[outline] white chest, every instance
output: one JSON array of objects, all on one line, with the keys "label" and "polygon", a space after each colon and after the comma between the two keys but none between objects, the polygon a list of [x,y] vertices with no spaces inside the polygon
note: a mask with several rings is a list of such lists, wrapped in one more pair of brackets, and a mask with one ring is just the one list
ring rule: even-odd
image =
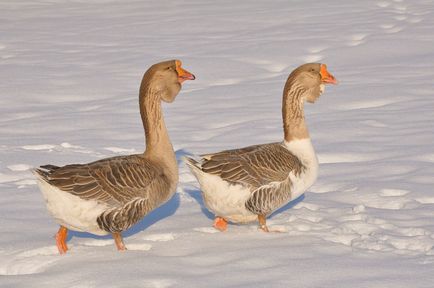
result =
[{"label": "white chest", "polygon": [[291,200],[296,198],[303,194],[305,191],[311,187],[317,178],[319,165],[318,160],[313,147],[310,138],[301,139],[288,142],[284,141],[284,146],[299,159],[305,168],[298,176],[291,172],[289,176],[292,184],[291,187]]}]

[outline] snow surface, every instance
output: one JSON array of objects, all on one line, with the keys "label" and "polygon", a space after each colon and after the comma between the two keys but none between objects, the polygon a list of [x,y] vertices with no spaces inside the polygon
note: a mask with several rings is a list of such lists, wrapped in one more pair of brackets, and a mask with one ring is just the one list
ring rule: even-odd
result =
[{"label": "snow surface", "polygon": [[[173,1],[45,0],[25,1],[2,0],[0,4],[0,239],[0,287],[393,287],[434,287],[434,85],[434,4],[433,0],[303,1],[213,1],[193,0]],[[174,103],[164,106],[166,122],[179,160],[186,154],[203,153],[282,140],[281,95],[284,83],[290,71],[306,61],[325,62],[341,84],[328,88],[315,105],[305,105],[312,140],[320,161],[319,179],[303,198],[284,207],[269,220],[270,227],[283,232],[264,234],[255,225],[230,225],[226,233],[217,233],[211,226],[213,217],[204,209],[197,183],[184,164],[180,162],[180,182],[176,196],[125,234],[125,242],[130,251],[118,253],[111,237],[98,237],[84,233],[72,233],[68,243],[71,249],[66,256],[58,256],[53,237],[59,227],[48,214],[30,169],[41,164],[85,163],[104,157],[142,151],[144,142],[137,100],[139,83],[145,70],[153,63],[178,57],[198,79],[187,83]]]}]

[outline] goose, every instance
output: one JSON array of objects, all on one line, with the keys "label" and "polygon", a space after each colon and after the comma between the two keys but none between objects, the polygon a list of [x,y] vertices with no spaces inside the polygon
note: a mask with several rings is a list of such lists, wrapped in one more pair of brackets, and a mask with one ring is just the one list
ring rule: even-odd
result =
[{"label": "goose", "polygon": [[181,84],[187,80],[194,80],[195,76],[181,67],[182,63],[178,60],[171,60],[152,65],[145,73],[141,83],[139,95],[140,112],[145,132],[146,148],[143,154],[128,155],[108,158],[85,164],[74,164],[61,167],[53,165],[43,165],[33,171],[36,176],[39,187],[45,199],[47,208],[50,213],[60,225],[59,229],[55,237],[58,250],[60,254],[64,254],[69,250],[66,243],[68,230],[87,232],[97,235],[103,235],[112,234],[118,251],[126,250],[121,233],[132,226],[153,210],[167,201],[174,195],[178,180],[178,169],[174,151],[164,121],[161,108],[161,101],[170,103],[174,101],[181,88]]},{"label": "goose", "polygon": [[266,217],[292,200],[302,195],[316,180],[318,172],[318,161],[310,139],[304,116],[304,101],[314,103],[320,96],[324,90],[325,84],[337,84],[335,77],[329,73],[325,64],[317,63],[309,63],[300,66],[290,73],[283,90],[282,114],[283,118],[284,138],[281,142],[250,146],[243,148],[202,155],[198,157],[185,157],[186,163],[199,182],[205,205],[215,216],[213,227],[221,231],[226,231],[228,221],[235,223],[246,223],[258,220],[260,229],[269,232],[266,222]]}]

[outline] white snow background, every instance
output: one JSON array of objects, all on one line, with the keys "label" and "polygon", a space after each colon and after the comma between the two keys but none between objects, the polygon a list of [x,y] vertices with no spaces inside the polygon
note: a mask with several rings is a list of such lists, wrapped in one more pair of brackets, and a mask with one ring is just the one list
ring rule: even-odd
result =
[{"label": "white snow background", "polygon": [[[434,287],[434,4],[433,0],[267,1],[228,0],[132,1],[1,0],[0,8],[0,287],[383,287]],[[30,169],[43,164],[87,163],[104,157],[141,152],[144,148],[144,138],[138,105],[138,90],[143,73],[152,63],[175,58],[182,59],[183,67],[196,75],[197,80],[187,82],[173,104],[164,105],[166,123],[180,163],[180,180],[176,196],[124,234],[128,252],[118,253],[111,237],[98,237],[84,233],[71,233],[68,255],[58,256],[53,237],[59,227],[49,215]],[[301,63],[324,62],[341,84],[328,87],[317,103],[305,106],[310,133],[320,161],[320,174],[316,183],[303,197],[274,214],[267,222],[283,232],[267,234],[257,230],[257,224],[230,225],[224,234],[212,229],[212,215],[204,209],[197,183],[181,160],[183,156],[282,140],[281,95],[287,75]]]}]

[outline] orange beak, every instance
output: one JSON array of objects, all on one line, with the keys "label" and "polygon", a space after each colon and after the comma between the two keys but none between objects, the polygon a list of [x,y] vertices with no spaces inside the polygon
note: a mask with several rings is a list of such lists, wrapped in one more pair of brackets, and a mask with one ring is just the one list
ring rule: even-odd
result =
[{"label": "orange beak", "polygon": [[321,81],[322,83],[331,84],[337,84],[337,81],[333,75],[328,72],[327,67],[325,64],[321,64],[320,72],[321,76]]},{"label": "orange beak", "polygon": [[195,76],[191,73],[181,67],[182,63],[181,61],[177,60],[176,61],[176,70],[178,74],[178,81],[179,83],[183,83],[186,80],[194,80],[195,78]]}]

